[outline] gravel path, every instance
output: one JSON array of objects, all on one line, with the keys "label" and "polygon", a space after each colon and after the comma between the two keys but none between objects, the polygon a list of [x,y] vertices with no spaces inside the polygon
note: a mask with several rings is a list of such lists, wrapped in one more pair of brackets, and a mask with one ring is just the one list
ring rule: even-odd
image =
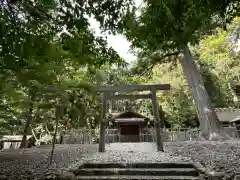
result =
[{"label": "gravel path", "polygon": [[155,144],[151,143],[114,143],[110,144],[106,144],[106,153],[100,153],[98,152],[91,156],[85,159],[86,162],[127,162],[131,163],[138,162],[189,162],[190,158],[181,157],[177,157],[167,152],[157,152]]},{"label": "gravel path", "polygon": [[183,162],[190,161],[197,162],[212,170],[231,173],[232,172],[240,172],[240,141],[216,142],[201,141],[201,142],[194,141],[188,142],[179,142],[165,143],[164,146],[165,152],[156,152],[155,144],[149,143],[118,143],[106,144],[106,153],[98,153],[97,150],[98,145],[85,145],[75,144],[57,145],[54,158],[54,165],[48,168],[48,157],[51,150],[51,146],[44,146],[40,148],[6,150],[0,153],[0,173],[7,175],[9,180],[14,178],[19,180],[24,179],[35,179],[32,177],[40,177],[44,174],[48,174],[55,168],[63,168],[72,167],[86,161],[97,162],[107,162],[111,161],[118,162],[137,162],[141,161],[148,162]]}]

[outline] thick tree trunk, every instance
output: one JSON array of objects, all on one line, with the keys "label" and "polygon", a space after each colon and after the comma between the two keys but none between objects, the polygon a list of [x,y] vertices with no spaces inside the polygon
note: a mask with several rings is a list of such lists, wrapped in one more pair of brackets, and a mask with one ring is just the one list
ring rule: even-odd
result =
[{"label": "thick tree trunk", "polygon": [[222,129],[218,118],[215,111],[214,107],[213,107],[208,94],[204,85],[203,80],[197,67],[193,59],[190,51],[187,45],[185,45],[183,49],[183,53],[180,57],[180,61],[189,86],[192,92],[193,98],[195,102],[197,110],[198,117],[200,122],[200,127],[201,131],[200,134],[200,139],[215,140],[217,140],[229,138],[221,129]]}]

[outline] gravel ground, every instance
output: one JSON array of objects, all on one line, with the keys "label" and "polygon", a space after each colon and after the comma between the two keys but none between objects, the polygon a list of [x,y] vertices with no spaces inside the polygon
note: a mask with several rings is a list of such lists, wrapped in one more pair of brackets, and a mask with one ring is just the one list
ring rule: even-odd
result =
[{"label": "gravel ground", "polygon": [[188,142],[168,143],[164,145],[167,147],[165,147],[167,151],[173,155],[177,156],[186,157],[190,158],[194,163],[199,163],[203,166],[210,170],[220,172],[232,173],[235,172],[240,173],[240,142],[239,140],[237,141],[216,142],[202,141],[197,141],[193,142],[189,141]]},{"label": "gravel ground", "polygon": [[232,172],[240,172],[240,141],[215,142],[201,141],[191,141],[187,142],[177,142],[165,143],[164,146],[165,152],[156,152],[155,144],[149,143],[114,143],[106,145],[106,153],[97,153],[97,145],[82,145],[78,144],[70,145],[57,145],[54,158],[54,165],[48,168],[48,156],[51,150],[51,146],[45,146],[37,148],[26,149],[6,150],[0,153],[0,174],[8,175],[8,179],[29,179],[33,180],[33,177],[40,177],[44,174],[48,174],[56,168],[64,168],[73,167],[84,161],[99,162],[137,162],[141,161],[148,162],[183,162],[190,161],[199,163],[211,170],[231,173]]},{"label": "gravel ground", "polygon": [[73,144],[69,145],[56,145],[55,154],[53,158],[53,164],[50,166],[48,166],[49,162],[49,155],[51,151],[51,146],[47,145],[48,146],[35,147],[28,149],[7,149],[0,152],[0,180],[1,180],[1,175],[7,175],[9,180],[15,179],[18,180],[28,180],[26,179],[33,180],[39,178],[39,179],[45,176],[56,173],[56,169],[61,168],[68,168],[71,164],[75,164],[82,161],[87,154],[90,155],[92,153],[97,151],[97,146],[92,146],[90,149],[88,145]]}]

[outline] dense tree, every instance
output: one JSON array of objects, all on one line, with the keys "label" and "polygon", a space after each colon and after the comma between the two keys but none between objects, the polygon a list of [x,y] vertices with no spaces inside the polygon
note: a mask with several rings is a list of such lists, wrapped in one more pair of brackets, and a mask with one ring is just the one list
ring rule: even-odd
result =
[{"label": "dense tree", "polygon": [[[231,40],[233,29],[237,29],[240,25],[237,17],[228,27],[228,32],[221,29],[216,29],[211,35],[207,35],[201,39],[199,44],[192,48],[194,56],[198,58],[196,62],[200,69],[203,80],[212,102],[213,102],[215,107],[239,107],[238,97],[234,90],[235,84],[234,82],[239,81],[239,51],[233,51],[239,45],[235,43],[236,42]],[[179,126],[181,127],[196,126],[196,110],[191,97],[190,98],[190,93],[187,83],[184,79],[183,73],[178,58],[170,62],[168,58],[154,66],[150,74],[144,74],[146,68],[146,64],[150,61],[143,61],[146,59],[142,59],[133,63],[133,73],[140,73],[139,80],[143,77],[146,79],[140,83],[164,83],[168,82],[172,85],[172,90],[168,92],[158,94],[158,101],[162,106],[167,115],[167,119],[171,124],[172,127]],[[197,57],[198,53],[201,56]],[[140,108],[144,110],[144,107]]]},{"label": "dense tree", "polygon": [[[52,1],[34,1],[1,1],[0,30],[0,98],[1,105],[0,112],[0,131],[5,134],[13,134],[20,133],[25,135],[23,139],[22,147],[26,146],[26,135],[31,133],[40,141],[51,141],[48,136],[60,134],[70,129],[83,127],[96,128],[99,122],[99,112],[98,95],[91,91],[94,85],[110,85],[126,83],[155,83],[164,82],[171,76],[174,89],[168,93],[159,94],[159,103],[161,103],[172,126],[183,126],[187,124],[186,119],[195,119],[195,109],[185,84],[181,85],[179,83],[185,82],[175,56],[186,47],[187,43],[196,41],[210,30],[223,23],[221,14],[228,14],[227,20],[234,16],[234,11],[223,13],[230,4],[235,6],[232,10],[236,10],[237,2],[218,3],[214,4],[203,1],[196,2],[190,1],[149,1],[148,6],[143,8],[141,16],[134,19],[135,15],[128,13],[134,13],[135,9],[132,5],[132,1],[117,1],[109,0],[101,2],[97,1],[74,1],[74,3],[64,0],[58,2]],[[238,56],[233,54],[229,44],[226,40],[228,36],[233,41],[239,37],[237,21],[236,19],[227,32],[222,31],[213,35],[204,37],[197,52],[201,54],[198,64],[205,84],[212,84],[207,90],[214,104],[220,106],[236,105],[232,95],[229,95],[229,80],[239,81]],[[135,64],[134,72],[130,72],[126,65],[113,49],[108,47],[105,37],[99,37],[91,30],[87,16],[91,16],[99,22],[104,35],[108,32],[114,33],[119,32],[124,33],[133,44],[133,47],[139,48],[139,61]],[[146,101],[137,101],[135,109],[151,116],[151,105]],[[154,68],[153,76],[149,77],[145,75],[133,76],[141,71],[146,71],[149,65]],[[160,59],[164,59],[163,64],[156,66],[152,66]],[[142,58],[156,52],[152,58]],[[126,14],[130,15],[122,22],[122,17]],[[219,91],[219,96],[215,97],[213,92]],[[225,67],[233,71],[222,71]],[[119,106],[123,108],[124,102],[120,102]],[[59,109],[63,111],[59,114],[55,112]],[[223,59],[227,63],[223,63],[219,59]],[[214,45],[209,49],[208,44]],[[216,127],[210,130],[217,131]],[[212,18],[214,14],[216,18]]]},{"label": "dense tree", "polygon": [[[185,74],[188,84],[192,92],[193,98],[196,104],[197,111],[200,122],[201,132],[200,137],[206,139],[217,139],[221,138],[220,132],[220,125],[217,117],[207,92],[204,85],[198,69],[189,49],[189,43],[194,44],[198,42],[200,37],[210,31],[214,27],[220,24],[224,27],[226,22],[222,22],[222,19],[229,21],[236,15],[235,10],[239,10],[239,1],[220,1],[216,2],[210,1],[180,1],[182,0],[174,1],[160,0],[158,1],[146,1],[146,6],[141,11],[141,15],[137,18],[135,12],[129,13],[126,18],[125,28],[123,32],[132,43],[132,46],[142,50],[141,54],[144,56],[149,55],[154,56],[153,61],[159,61],[169,56],[181,54],[180,58],[184,74]],[[231,9],[230,10],[230,6],[235,8]]]},{"label": "dense tree", "polygon": [[[105,31],[110,31],[114,32],[115,27],[119,24],[121,14],[130,7],[129,1],[106,1],[102,2],[96,1],[77,1],[71,2],[67,0],[55,1],[0,1],[0,58],[1,100],[2,104],[1,113],[1,123],[7,128],[11,128],[14,132],[17,127],[9,125],[10,119],[24,133],[22,147],[26,147],[26,136],[30,131],[30,127],[35,128],[35,122],[43,127],[49,133],[49,126],[54,127],[49,119],[55,120],[55,107],[57,102],[64,97],[66,104],[64,116],[60,117],[60,125],[72,127],[76,126],[76,122],[84,124],[87,117],[89,117],[88,111],[90,106],[85,105],[91,99],[84,95],[87,93],[84,89],[88,89],[90,83],[86,83],[81,73],[86,74],[87,69],[91,67],[97,68],[106,63],[116,63],[121,62],[121,59],[113,49],[107,47],[106,38],[95,36],[92,30],[91,31],[88,17],[93,17],[101,24],[101,28]],[[24,128],[21,126],[25,124]]]}]

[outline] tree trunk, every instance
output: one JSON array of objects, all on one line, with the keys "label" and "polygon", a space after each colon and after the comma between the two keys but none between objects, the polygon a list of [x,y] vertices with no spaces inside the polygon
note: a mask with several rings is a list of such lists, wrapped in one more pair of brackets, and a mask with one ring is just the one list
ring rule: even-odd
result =
[{"label": "tree trunk", "polygon": [[33,94],[31,93],[29,93],[30,97],[30,102],[31,100],[29,107],[27,117],[26,123],[24,128],[23,135],[21,143],[20,148],[27,148],[28,146],[27,140],[27,136],[30,126],[32,120],[33,108],[33,102],[35,98]]},{"label": "tree trunk", "polygon": [[39,139],[37,139],[37,137],[32,126],[30,124],[31,131],[33,136],[35,140],[36,143],[37,141],[38,143]]},{"label": "tree trunk", "polygon": [[55,124],[56,122],[55,127],[55,131],[53,136],[52,145],[52,150],[50,155],[49,164],[50,166],[52,163],[53,157],[55,148],[56,140],[57,139],[58,127],[59,121],[61,117],[62,113],[62,109],[61,105],[56,105],[55,112],[56,121]]},{"label": "tree trunk", "polygon": [[229,138],[226,134],[221,131],[221,126],[218,118],[215,111],[214,107],[213,107],[208,94],[204,85],[203,80],[197,67],[193,59],[190,51],[188,46],[186,44],[183,49],[183,53],[180,57],[180,61],[183,69],[183,71],[187,80],[189,88],[191,89],[192,95],[195,102],[198,116],[200,123],[200,130],[201,128],[200,136],[199,138],[203,140],[217,140]]}]

